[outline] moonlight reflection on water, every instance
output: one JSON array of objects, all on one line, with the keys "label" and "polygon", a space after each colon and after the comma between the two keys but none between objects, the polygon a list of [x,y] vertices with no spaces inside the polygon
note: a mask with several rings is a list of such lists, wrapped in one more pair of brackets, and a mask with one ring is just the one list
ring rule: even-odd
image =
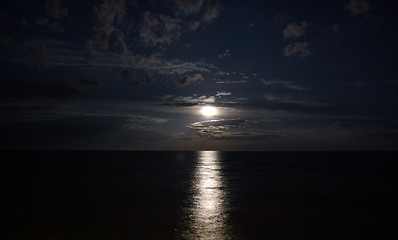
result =
[{"label": "moonlight reflection on water", "polygon": [[188,239],[230,239],[229,234],[227,220],[227,204],[225,188],[222,177],[219,159],[218,152],[214,151],[203,151],[199,153],[198,163],[195,170],[193,184],[193,193],[190,214],[191,213],[189,226],[190,230]]}]

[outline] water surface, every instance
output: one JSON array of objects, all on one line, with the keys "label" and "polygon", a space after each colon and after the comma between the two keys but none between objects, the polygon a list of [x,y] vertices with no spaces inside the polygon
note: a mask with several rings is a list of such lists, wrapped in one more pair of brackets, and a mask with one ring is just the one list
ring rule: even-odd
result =
[{"label": "water surface", "polygon": [[295,239],[394,239],[398,238],[396,225],[398,213],[398,166],[396,153],[317,152],[308,153],[302,152],[142,152],[96,151],[23,151],[23,152],[1,152],[1,223],[5,230],[0,233],[1,239]]}]

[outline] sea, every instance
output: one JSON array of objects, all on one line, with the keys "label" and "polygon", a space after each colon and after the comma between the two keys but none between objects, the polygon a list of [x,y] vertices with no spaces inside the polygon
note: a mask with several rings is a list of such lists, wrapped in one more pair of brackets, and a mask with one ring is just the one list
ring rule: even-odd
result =
[{"label": "sea", "polygon": [[0,239],[50,239],[55,240],[116,239],[184,239],[188,240],[237,239],[320,239],[398,239],[398,152],[248,152],[196,151],[59,151],[28,150],[24,151],[0,151],[0,210]]}]

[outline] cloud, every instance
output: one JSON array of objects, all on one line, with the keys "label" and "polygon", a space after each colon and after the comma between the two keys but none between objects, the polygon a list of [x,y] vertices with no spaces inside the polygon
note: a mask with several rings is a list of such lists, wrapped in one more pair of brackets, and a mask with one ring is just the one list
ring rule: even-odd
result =
[{"label": "cloud", "polygon": [[224,53],[218,55],[219,58],[229,57],[233,55],[232,54],[229,49],[225,49]]},{"label": "cloud", "polygon": [[43,99],[66,99],[80,97],[85,96],[80,92],[74,88],[64,82],[59,82],[53,83],[41,81],[31,81],[23,79],[13,79],[0,83],[0,99],[34,99],[38,98]]},{"label": "cloud", "polygon": [[214,104],[215,102],[215,98],[214,96],[206,97],[205,95],[198,97],[195,95],[192,97],[188,97],[180,96],[174,97],[169,95],[164,99],[169,101],[169,102],[162,104],[165,106],[184,107],[194,106],[199,105],[210,104]]},{"label": "cloud", "polygon": [[99,54],[93,47],[93,41],[91,40],[89,40],[86,45],[86,50],[84,54],[85,59],[89,62],[92,63],[96,62],[98,60]]},{"label": "cloud", "polygon": [[34,54],[36,58],[35,61],[38,66],[42,68],[47,68],[52,67],[53,63],[50,57],[47,45],[44,41],[35,39],[34,39],[25,43],[25,48],[30,51]]},{"label": "cloud", "polygon": [[42,17],[40,17],[36,19],[36,22],[37,26],[42,27],[48,29],[52,31],[58,32],[62,32],[65,30],[55,21],[51,21],[46,18]]},{"label": "cloud", "polygon": [[196,129],[201,129],[209,127],[222,128],[236,127],[245,126],[249,123],[248,122],[247,120],[239,119],[223,119],[219,120],[212,120],[200,121],[192,123],[189,124],[188,127]]},{"label": "cloud", "polygon": [[128,49],[122,36],[121,36],[115,41],[114,45],[115,51],[119,56],[126,56],[131,55],[131,53]]},{"label": "cloud", "polygon": [[122,71],[121,76],[125,79],[133,79],[135,77],[135,73],[136,72],[132,71],[126,69]]},{"label": "cloud", "polygon": [[46,14],[56,19],[62,18],[68,16],[68,9],[65,7],[61,5],[61,1],[59,0],[46,0],[45,3],[45,8]]},{"label": "cloud", "polygon": [[141,39],[146,45],[151,46],[167,44],[171,44],[172,41],[179,38],[181,35],[181,28],[179,24],[180,19],[176,18],[172,18],[166,15],[160,15],[158,16],[146,10],[143,14],[143,21],[139,33]]},{"label": "cloud", "polygon": [[185,86],[198,81],[204,80],[204,79],[201,73],[197,73],[199,74],[196,74],[192,77],[188,76],[188,75],[181,77],[177,78],[177,82],[178,86]]},{"label": "cloud", "polygon": [[274,80],[267,80],[260,78],[261,82],[265,85],[269,85],[280,84],[287,88],[300,91],[306,91],[312,89],[309,87],[305,87],[298,84],[296,84],[290,81],[285,81],[276,79]]},{"label": "cloud", "polygon": [[310,23],[306,21],[302,21],[301,24],[298,24],[294,22],[289,24],[283,31],[282,33],[285,38],[294,37],[299,37],[303,35],[306,30],[306,29],[310,24]]},{"label": "cloud", "polygon": [[282,52],[285,57],[291,56],[297,53],[300,53],[300,56],[304,57],[312,54],[312,51],[309,49],[308,48],[311,44],[310,42],[306,41],[302,42],[295,42],[291,44],[284,48]]},{"label": "cloud", "polygon": [[93,29],[96,33],[96,38],[101,47],[107,49],[111,33],[117,28],[114,26],[114,22],[116,19],[116,23],[121,23],[125,14],[126,10],[125,1],[123,0],[104,0],[100,7],[94,7],[94,12],[96,20],[96,23]]},{"label": "cloud", "polygon": [[216,97],[229,96],[233,94],[230,92],[217,92]]},{"label": "cloud", "polygon": [[98,86],[100,84],[98,80],[84,79],[79,79],[78,84],[88,86]]},{"label": "cloud", "polygon": [[183,76],[185,77],[181,77],[177,78],[177,82],[179,86],[184,86],[189,84],[190,77],[188,76]]},{"label": "cloud", "polygon": [[169,119],[154,117],[147,116],[143,115],[128,115],[126,121],[128,123],[124,124],[123,125],[123,126],[129,129],[139,129],[143,130],[147,129],[149,130],[153,129],[153,124],[160,124],[165,123],[169,121]]},{"label": "cloud", "polygon": [[268,94],[263,97],[268,101],[275,102],[279,103],[292,104],[315,108],[322,107],[331,106],[335,104],[316,101],[315,100],[301,99],[296,99],[292,96],[282,96],[274,94]]},{"label": "cloud", "polygon": [[194,21],[190,23],[189,22],[188,26],[191,31],[194,31],[195,30],[200,26],[200,22],[198,21]]},{"label": "cloud", "polygon": [[49,121],[57,119],[64,117],[60,112],[61,112],[58,107],[45,105],[32,105],[32,101],[29,99],[29,103],[25,105],[20,103],[23,101],[12,101],[12,103],[8,102],[8,105],[0,105],[0,122],[4,123],[5,122],[30,122],[45,121]]},{"label": "cloud", "polygon": [[344,8],[350,10],[352,15],[357,16],[363,13],[365,13],[369,11],[370,10],[370,6],[368,1],[366,0],[350,0],[350,2],[344,6]]},{"label": "cloud", "polygon": [[210,23],[213,19],[217,18],[220,12],[220,6],[218,5],[208,5],[205,13],[202,17],[202,21]]},{"label": "cloud", "polygon": [[183,11],[186,15],[191,13],[195,13],[199,11],[200,11],[201,7],[202,7],[204,0],[174,0],[175,3],[179,9]]},{"label": "cloud", "polygon": [[42,40],[34,39],[26,43],[22,41],[18,40],[11,36],[0,37],[0,44],[5,45],[7,51],[4,50],[0,58],[10,62],[26,64],[36,64],[43,68],[47,68],[51,66],[55,66],[108,67],[116,67],[124,69],[128,66],[132,69],[166,75],[182,76],[189,75],[194,81],[203,80],[202,74],[210,74],[218,70],[215,65],[198,61],[196,62],[184,61],[177,59],[167,59],[162,57],[159,53],[146,56],[138,55],[140,54],[129,53],[122,57],[115,52],[107,50],[97,50],[93,48],[95,44],[93,40],[87,41],[86,46],[79,45],[62,41],[52,40]]},{"label": "cloud", "polygon": [[[237,129],[241,129],[247,127],[249,123],[249,121],[241,119],[221,119],[219,120],[210,120],[194,122],[187,125],[187,127],[193,129],[198,130],[199,135],[203,137],[222,137],[234,135],[233,133],[236,132]],[[243,135],[240,133],[238,133],[238,135]]]},{"label": "cloud", "polygon": [[144,78],[144,79],[137,81],[129,81],[128,84],[131,85],[146,85],[155,83],[155,79],[152,77],[151,73],[148,73]]}]

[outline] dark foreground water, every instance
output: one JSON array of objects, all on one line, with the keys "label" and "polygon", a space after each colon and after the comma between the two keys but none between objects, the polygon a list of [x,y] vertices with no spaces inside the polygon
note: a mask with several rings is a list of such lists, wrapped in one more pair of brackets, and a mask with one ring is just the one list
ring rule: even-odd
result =
[{"label": "dark foreground water", "polygon": [[1,152],[1,222],[0,239],[398,239],[398,154],[394,153],[268,152],[134,152],[62,151],[25,151],[21,152]]}]

